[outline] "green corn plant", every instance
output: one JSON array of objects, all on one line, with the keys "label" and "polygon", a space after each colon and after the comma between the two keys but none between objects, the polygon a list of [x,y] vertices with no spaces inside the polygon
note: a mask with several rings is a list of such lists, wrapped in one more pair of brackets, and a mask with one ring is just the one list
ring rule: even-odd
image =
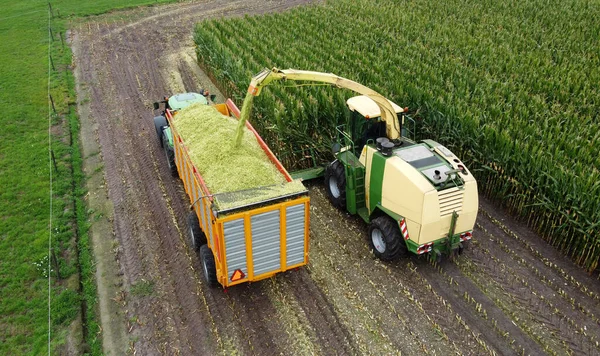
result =
[{"label": "green corn plant", "polygon": [[[552,244],[590,270],[596,269],[600,258],[600,236],[597,223],[600,219],[600,124],[597,119],[600,94],[600,56],[597,50],[600,27],[594,16],[600,9],[600,5],[581,0],[549,6],[541,0],[529,0],[513,4],[480,0],[466,4],[457,0],[441,3],[430,0],[419,0],[400,6],[392,0],[337,0],[267,16],[209,20],[201,23],[195,30],[198,60],[227,94],[240,103],[252,75],[265,67],[293,68],[330,72],[358,81],[382,93],[402,106],[408,106],[419,123],[417,138],[432,138],[446,145],[470,164],[480,183],[481,193],[496,199],[533,227]],[[322,88],[294,88],[272,87],[257,98],[252,122],[279,157],[286,157],[290,169],[295,169],[291,162],[302,162],[302,150],[310,147],[321,164],[331,159],[329,149],[335,126],[346,121],[344,103],[351,93]]]}]

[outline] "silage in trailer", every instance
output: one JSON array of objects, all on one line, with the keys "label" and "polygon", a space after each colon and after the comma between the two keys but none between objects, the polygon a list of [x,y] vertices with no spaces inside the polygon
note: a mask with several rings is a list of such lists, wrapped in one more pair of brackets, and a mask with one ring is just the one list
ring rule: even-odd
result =
[{"label": "silage in trailer", "polygon": [[223,115],[212,106],[201,104],[194,104],[179,111],[174,117],[174,126],[184,142],[190,158],[200,173],[211,193],[216,196],[216,201],[220,210],[247,205],[305,191],[304,187],[300,181],[287,182],[284,176],[269,159],[258,143],[254,134],[244,126],[239,147],[235,147],[233,143],[239,120]]}]

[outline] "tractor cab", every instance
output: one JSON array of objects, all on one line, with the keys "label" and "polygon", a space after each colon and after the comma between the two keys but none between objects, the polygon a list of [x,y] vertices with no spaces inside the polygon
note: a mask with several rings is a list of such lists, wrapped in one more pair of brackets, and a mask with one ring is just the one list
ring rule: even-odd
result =
[{"label": "tractor cab", "polygon": [[200,103],[205,105],[209,105],[209,99],[214,102],[215,98],[215,95],[209,95],[208,90],[201,89],[202,94],[192,92],[177,94],[170,97],[165,97],[164,100],[154,103],[154,110],[159,110],[160,104],[164,104],[165,108],[165,112],[168,109],[174,113],[177,111],[182,109],[195,103]]},{"label": "tractor cab", "polygon": [[201,94],[191,92],[189,93],[185,93],[174,95],[168,98],[166,105],[168,109],[175,111],[180,110],[192,104],[196,103],[200,103],[206,105],[208,104],[208,99]]},{"label": "tractor cab", "polygon": [[[364,95],[358,95],[347,100],[347,104],[351,114],[347,127],[347,132],[350,136],[354,145],[354,154],[358,156],[365,144],[369,141],[374,141],[378,138],[386,136],[386,127],[385,123],[381,118],[381,112],[379,106],[371,99]],[[405,128],[405,119],[413,120],[405,115],[406,110],[402,108],[393,102],[388,100],[397,115],[396,120],[394,124],[402,127],[401,137],[406,137],[409,132]]]}]

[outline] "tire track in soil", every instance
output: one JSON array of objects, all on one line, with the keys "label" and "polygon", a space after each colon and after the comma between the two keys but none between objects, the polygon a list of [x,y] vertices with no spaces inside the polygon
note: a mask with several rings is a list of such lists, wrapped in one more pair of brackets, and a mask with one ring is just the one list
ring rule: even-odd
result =
[{"label": "tire track in soil", "polygon": [[291,290],[299,306],[314,330],[316,338],[315,345],[319,346],[323,354],[328,355],[340,354],[345,355],[354,355],[359,354],[357,345],[350,332],[343,324],[335,311],[334,307],[323,292],[311,277],[311,265],[305,269],[296,272],[288,273],[283,279],[287,289]]},{"label": "tire track in soil", "polygon": [[[160,97],[151,92],[165,87],[160,76],[154,52],[140,50],[149,39],[135,30],[135,26],[105,23],[96,25],[94,31],[107,34],[104,38],[98,39],[88,34],[90,46],[85,49],[95,54],[84,59],[79,63],[87,74],[84,78],[93,91],[91,99],[93,116],[98,118],[98,136],[103,152],[109,195],[115,204],[115,230],[121,245],[122,265],[129,287],[142,278],[151,279],[155,284],[156,296],[137,298],[129,297],[128,316],[140,321],[134,331],[140,338],[132,349],[147,354],[163,353],[202,354],[236,351],[246,354],[277,354],[281,352],[277,344],[289,343],[281,332],[282,328],[263,317],[274,313],[271,302],[258,285],[248,291],[238,289],[225,296],[222,291],[209,290],[198,280],[199,262],[197,256],[190,255],[182,234],[187,201],[180,182],[174,181],[164,169],[164,158],[154,136],[153,124],[145,116],[149,97]],[[217,332],[217,337],[209,337],[211,329]],[[140,96],[142,87],[149,89]],[[216,339],[219,345],[215,345],[210,339]]]},{"label": "tire track in soil", "polygon": [[[131,182],[150,182],[156,179],[152,174],[146,174],[140,179],[132,179],[128,177],[134,176],[133,172],[153,172],[148,166],[143,169],[139,167],[132,167],[129,163],[133,161],[125,159],[118,162],[125,167],[119,168],[119,175],[122,182],[127,184],[125,194],[130,195],[131,191],[144,192],[139,196],[152,197],[160,197],[160,199],[154,199],[153,204],[161,204],[162,194],[156,194],[145,187],[133,187]],[[151,243],[154,240],[145,237],[141,241],[134,239],[138,231],[134,220],[133,225],[130,229],[134,233],[128,238],[122,237],[121,241],[125,243],[125,247],[131,250],[141,251],[154,245],[164,246],[165,239],[158,239]],[[119,142],[118,149],[127,152],[135,152],[144,147],[136,147],[131,140],[126,140],[135,136],[122,127],[107,133],[114,142]],[[118,214],[117,221],[122,221],[127,218],[123,217],[128,215],[137,208],[139,214],[145,211],[152,211],[146,210],[141,202],[137,202],[130,205],[132,206],[126,214]],[[161,305],[154,310],[155,314],[159,310],[165,310],[165,317],[158,320],[169,320],[177,316],[172,311],[171,305]],[[154,335],[153,342],[164,345],[173,343],[173,339],[169,337],[161,338],[160,335]],[[154,325],[155,330],[162,330],[173,329],[172,323],[165,325]],[[149,268],[145,264],[142,268],[146,271],[141,275],[148,279],[150,273]],[[157,221],[151,215],[140,220],[147,221]],[[119,195],[124,192],[116,188],[113,188],[114,194]],[[134,259],[140,259],[140,255],[148,256],[148,252],[146,251],[137,256],[133,256]],[[148,231],[160,231],[156,226],[152,226]],[[173,350],[181,350],[181,345],[175,344]],[[172,280],[167,272],[166,277],[158,280]],[[152,160],[146,159],[142,163],[147,166]],[[110,161],[105,163],[110,166],[116,166],[117,164]],[[167,225],[164,219],[158,221],[162,225]],[[117,65],[116,68],[122,68],[126,65]],[[182,319],[173,321],[176,322],[183,323]],[[121,88],[121,93],[128,91]],[[193,295],[190,293],[180,294],[183,295]],[[166,269],[162,269],[163,277]],[[114,157],[109,151],[109,157]],[[126,134],[121,136],[118,135],[124,133]],[[159,351],[166,351],[164,348]],[[172,236],[172,231],[168,232]],[[129,87],[124,89],[130,89]]]},{"label": "tire track in soil", "polygon": [[456,261],[463,273],[469,275],[488,294],[493,294],[497,305],[500,303],[504,305],[505,313],[509,315],[511,319],[541,344],[547,352],[554,352],[563,349],[566,354],[583,354],[581,349],[585,343],[589,351],[592,345],[587,343],[587,338],[578,333],[577,328],[564,328],[561,322],[565,318],[570,325],[576,324],[559,309],[555,307],[534,288],[535,279],[527,280],[513,268],[506,264],[486,250],[480,247],[471,254],[471,259]]},{"label": "tire track in soil", "polygon": [[[133,201],[126,214],[117,218],[125,221],[131,216],[137,215],[138,219],[130,220],[132,234],[123,240],[135,241],[135,246],[142,256],[144,261],[154,254],[152,250],[158,246],[181,253],[171,239],[160,238],[151,232],[160,231],[161,226],[166,225],[170,216],[166,214],[160,217],[167,217],[157,221],[150,213],[152,206],[164,204],[161,194],[156,194],[156,185],[150,184],[156,175],[154,162],[151,156],[146,154],[136,160],[127,159],[132,152],[145,152],[145,142],[133,139],[138,135],[132,133],[138,131],[137,122],[129,120],[118,120],[116,128],[107,133],[126,157],[113,165],[119,165],[119,175],[126,192],[120,191],[119,187],[114,188],[116,194],[126,194]],[[161,353],[180,352],[184,348],[191,349],[190,344],[180,344],[191,338],[175,339],[164,330],[173,330],[177,324],[189,324],[194,327],[193,323],[185,318],[186,314],[177,309],[177,305],[166,304],[161,301],[166,298],[160,298],[159,305],[152,312],[164,314],[165,325],[157,327],[152,341],[160,345],[158,349]],[[142,267],[146,272],[142,278],[152,278],[158,285],[158,290],[164,291],[169,290],[171,295],[178,297],[180,307],[189,310],[195,310],[199,307],[189,300],[192,296],[193,287],[188,284],[176,286],[182,293],[175,293],[175,287],[168,282],[173,280],[172,276],[186,270],[186,266],[178,266],[169,270],[170,259],[166,263],[158,264],[160,275],[156,276],[156,271],[148,266],[148,262],[144,263]],[[116,64],[111,83],[125,83],[118,78],[131,78],[131,72],[125,69],[131,67],[130,60],[126,54],[120,57],[116,56],[113,60]],[[135,90],[129,85],[116,85],[114,91],[108,97],[117,97],[128,99],[136,94]],[[146,236],[140,230],[139,225],[148,225],[148,230],[153,236]],[[121,119],[127,116],[117,109],[117,117]],[[177,236],[176,232],[169,229],[168,236]],[[103,88],[111,88],[110,83],[104,83]],[[187,280],[177,275],[175,280]],[[137,195],[131,194],[138,191]],[[197,315],[200,321],[201,315]]]},{"label": "tire track in soil", "polygon": [[[340,213],[337,209],[333,208],[325,196],[321,187],[311,186],[311,203],[314,208],[312,221],[326,226],[326,221],[342,221],[347,220],[346,227],[333,224],[337,231],[327,235],[336,239],[331,246],[325,247],[334,250],[341,245],[344,254],[338,253],[336,257],[344,261],[339,264],[351,266],[354,285],[365,285],[366,289],[362,290],[366,300],[372,297],[382,301],[378,307],[387,307],[387,312],[395,316],[402,326],[391,328],[397,321],[389,321],[385,324],[388,330],[405,330],[405,335],[398,333],[395,345],[406,345],[407,338],[414,339],[419,346],[415,349],[402,350],[411,354],[415,352],[421,353],[444,354],[451,352],[458,354],[470,353],[480,355],[482,350],[474,346],[475,342],[459,330],[466,331],[463,327],[452,322],[452,329],[443,329],[429,314],[436,314],[425,312],[421,300],[425,300],[430,306],[436,299],[429,290],[422,295],[416,296],[414,289],[408,287],[414,278],[404,276],[399,280],[397,272],[374,258],[364,238],[366,224],[359,220]],[[455,340],[463,340],[463,349],[459,350]],[[452,330],[450,339],[445,330]],[[315,247],[310,253],[315,254]],[[410,327],[418,324],[420,327]],[[374,311],[375,315],[380,311]]]},{"label": "tire track in soil", "polygon": [[490,214],[492,208],[488,203],[482,206],[479,221],[490,233],[500,237],[495,243],[503,245],[502,250],[513,251],[512,255],[531,269],[536,276],[550,286],[563,297],[568,296],[576,301],[578,309],[586,310],[585,315],[592,315],[593,320],[600,326],[598,315],[593,315],[592,311],[597,310],[600,303],[600,288],[598,272],[591,275],[560,255],[560,253],[520,223],[513,223],[510,229],[501,222],[509,220],[504,213],[494,212],[495,217]]},{"label": "tire track in soil", "polygon": [[[480,246],[473,255],[473,261],[479,265],[486,266],[485,270],[488,279],[499,279],[494,273],[488,273],[493,268],[499,266],[511,276],[511,282],[505,284],[510,287],[517,281],[522,290],[513,290],[512,295],[526,305],[535,322],[548,330],[552,337],[561,340],[565,347],[576,353],[600,353],[598,346],[598,340],[600,336],[599,320],[593,311],[597,311],[597,307],[590,307],[590,296],[562,281],[561,277],[529,253],[519,254],[509,247],[511,237],[494,222],[491,217],[484,213],[480,221],[492,229],[489,231],[478,222],[478,230],[482,231],[481,238],[478,242]],[[530,251],[522,248],[518,251]]]},{"label": "tire track in soil", "polygon": [[[436,270],[432,265],[423,265],[420,271],[423,275],[445,299],[449,301],[470,326],[477,329],[477,331],[487,343],[493,346],[501,354],[523,353],[534,355],[539,355],[544,353],[538,344],[528,336],[504,314],[503,310],[497,307],[495,303],[474,283],[459,270],[457,266],[448,261]],[[465,294],[484,310],[487,320],[482,318],[478,313],[474,313],[465,306],[464,299]],[[451,279],[440,278],[440,271]],[[490,333],[490,329],[496,331]]]},{"label": "tire track in soil", "polygon": [[424,315],[427,320],[420,323],[411,321],[413,325],[431,324],[435,330],[439,329],[441,333],[445,334],[455,348],[460,346],[460,354],[466,354],[479,355],[492,352],[486,344],[478,336],[472,332],[474,325],[462,323],[461,315],[449,308],[449,304],[434,291],[431,285],[417,273],[413,261],[418,263],[419,259],[412,257],[407,261],[406,259],[392,262],[383,263],[373,257],[367,242],[367,224],[357,217],[352,217],[345,213],[333,208],[325,196],[324,189],[319,185],[310,187],[316,191],[311,203],[320,209],[324,209],[327,216],[334,221],[347,221],[344,223],[352,227],[352,232],[345,235],[354,237],[340,243],[346,244],[358,255],[366,259],[371,258],[373,265],[369,267],[369,271],[381,269],[386,270],[387,276],[382,276],[377,280],[387,281],[380,284],[385,285],[402,286],[405,294],[414,299],[427,311],[416,315]]},{"label": "tire track in soil", "polygon": [[[428,310],[444,310],[446,301],[455,309],[457,318],[461,320],[465,318],[469,330],[477,330],[469,335],[457,332],[457,330],[464,330],[464,325],[459,328],[453,325],[442,329],[446,332],[451,332],[453,341],[461,342],[461,353],[478,354],[498,351],[503,354],[518,352],[511,348],[508,341],[499,335],[493,335],[490,340],[488,331],[491,326],[485,319],[478,317],[475,310],[470,310],[472,306],[465,306],[462,296],[457,289],[454,295],[448,293],[448,286],[454,287],[454,285],[443,278],[439,274],[426,260],[412,256],[410,260],[415,261],[420,272],[444,301],[444,306],[439,305]],[[346,219],[351,220],[356,224],[362,225],[362,231],[353,234],[366,236],[366,225],[359,219],[351,217],[332,208],[334,220]],[[388,264],[395,274],[402,271],[394,267],[410,268],[410,264],[406,265],[406,261],[396,261]],[[362,239],[356,245],[356,250],[363,250],[362,254],[371,256],[371,252],[367,246],[367,242]],[[422,291],[423,295],[421,299],[429,303],[435,300],[440,300],[428,291]],[[447,325],[448,321],[438,314],[433,316],[435,324]],[[319,195],[326,202],[322,204],[328,204],[322,188],[318,187]],[[482,338],[487,341],[481,345],[481,341],[473,340],[473,338]],[[469,288],[478,290],[477,286],[470,284]],[[536,343],[529,339],[528,343],[536,347]],[[313,205],[318,204],[316,199],[310,200]],[[412,277],[405,277],[410,285]],[[490,350],[488,346],[493,346],[497,351]],[[397,286],[403,282],[394,281]],[[355,238],[347,242],[356,241]]]},{"label": "tire track in soil", "polygon": [[[107,115],[104,109],[104,101],[92,101],[92,111],[96,113],[96,120],[98,124],[98,139],[101,146],[105,169],[107,183],[112,179],[122,182],[116,187],[109,186],[108,193],[115,207],[114,221],[115,234],[120,244],[121,257],[120,261],[126,278],[127,288],[143,277],[150,279],[155,276],[145,272],[148,268],[144,253],[139,247],[136,240],[132,236],[132,232],[136,230],[131,221],[126,218],[130,210],[135,212],[136,203],[132,202],[129,186],[130,181],[121,177],[127,169],[117,164],[115,157],[122,147],[111,141],[110,137],[121,130],[112,130],[112,126],[105,121]],[[105,85],[91,85],[93,98],[103,97],[102,88],[111,88],[111,83],[106,83],[106,76],[97,76],[94,81],[88,79],[88,83],[100,83]],[[158,326],[164,328],[168,326],[161,322]],[[99,58],[101,54],[96,52]]]}]

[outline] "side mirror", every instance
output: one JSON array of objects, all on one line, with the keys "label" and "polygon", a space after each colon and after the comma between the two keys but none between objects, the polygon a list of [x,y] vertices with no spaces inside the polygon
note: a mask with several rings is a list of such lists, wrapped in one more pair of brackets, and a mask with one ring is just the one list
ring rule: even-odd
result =
[{"label": "side mirror", "polygon": [[215,101],[216,97],[216,96],[217,95],[214,94],[210,95],[210,99],[213,103]]},{"label": "side mirror", "polygon": [[334,143],[332,146],[332,153],[334,154],[338,153],[341,149],[341,147],[340,143]]},{"label": "side mirror", "polygon": [[159,108],[159,104],[158,102],[154,102],[153,105],[154,110],[158,110]]}]

